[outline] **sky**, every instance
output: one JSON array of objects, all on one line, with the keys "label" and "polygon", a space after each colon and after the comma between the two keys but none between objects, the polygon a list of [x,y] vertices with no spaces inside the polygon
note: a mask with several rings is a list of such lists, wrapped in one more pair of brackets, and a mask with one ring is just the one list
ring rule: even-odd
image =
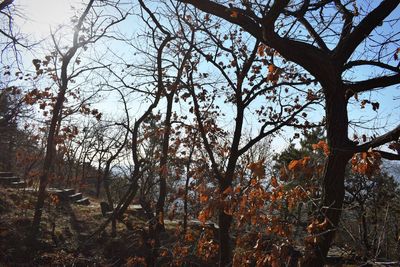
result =
[{"label": "sky", "polygon": [[36,39],[40,39],[49,35],[50,29],[55,30],[59,24],[67,23],[74,13],[70,6],[76,6],[81,2],[78,0],[15,0],[15,5],[22,16],[16,18],[16,22],[22,30],[24,32],[30,35]]},{"label": "sky", "polygon": [[[17,25],[23,32],[29,36],[30,41],[35,41],[43,39],[49,36],[51,30],[53,31],[57,29],[58,25],[68,23],[74,12],[71,6],[77,7],[81,4],[81,0],[15,0],[15,4],[20,15],[15,18]],[[395,87],[397,88],[389,89],[392,92],[388,94],[386,90],[382,92],[378,91],[371,94],[365,94],[362,99],[365,98],[377,99],[385,104],[381,106],[379,113],[382,119],[380,122],[389,124],[388,128],[392,128],[390,125],[396,124],[400,119],[400,101],[394,97],[400,97],[399,87]],[[362,117],[365,119],[378,115],[371,111],[370,105],[363,109],[359,109],[359,103],[356,103],[349,105],[350,113],[350,119],[354,119]],[[109,105],[111,108],[115,108],[115,102]],[[31,64],[31,59],[29,59],[27,64]],[[284,145],[278,143],[278,147]]]}]

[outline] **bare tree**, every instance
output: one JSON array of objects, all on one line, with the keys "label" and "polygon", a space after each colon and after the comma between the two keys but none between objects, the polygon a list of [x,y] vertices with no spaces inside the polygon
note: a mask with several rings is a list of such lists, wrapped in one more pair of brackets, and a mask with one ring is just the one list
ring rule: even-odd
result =
[{"label": "bare tree", "polygon": [[[327,138],[331,151],[327,160],[323,182],[323,198],[321,204],[321,213],[329,223],[315,243],[308,248],[304,262],[305,266],[318,266],[322,265],[331,243],[340,218],[344,194],[344,176],[346,164],[354,153],[369,150],[399,139],[400,126],[372,140],[359,145],[349,139],[348,101],[359,94],[399,84],[400,80],[399,70],[391,58],[398,46],[396,35],[393,25],[398,25],[398,19],[390,16],[399,6],[399,0],[385,0],[378,3],[367,1],[315,1],[234,1],[226,5],[219,1],[208,1],[182,0],[181,2],[189,3],[205,12],[219,17],[239,26],[269,47],[275,50],[287,60],[295,63],[310,73],[322,85],[325,101],[325,113]],[[363,77],[348,80],[347,72],[361,66],[377,70],[377,75],[363,80]],[[391,156],[381,153],[385,157]],[[379,35],[373,32],[380,31]]]},{"label": "bare tree", "polygon": [[[94,7],[94,0],[90,0],[82,14],[78,19],[72,37],[72,45],[66,51],[62,51],[59,47],[54,35],[52,36],[56,50],[61,58],[61,66],[59,72],[54,73],[58,83],[58,91],[55,103],[52,112],[49,130],[47,138],[45,158],[43,164],[42,173],[40,177],[40,182],[37,203],[36,201],[35,212],[32,224],[32,230],[31,234],[33,239],[37,236],[43,210],[44,201],[46,197],[46,189],[50,172],[53,166],[55,153],[56,137],[61,125],[63,107],[68,89],[69,83],[74,79],[86,72],[93,71],[94,69],[103,68],[103,66],[96,66],[92,67],[75,69],[69,74],[70,63],[75,59],[75,63],[80,60],[75,58],[79,49],[82,49],[87,46],[94,43],[103,37],[107,36],[107,31],[113,26],[122,21],[126,18],[127,14],[122,14],[118,19],[108,22],[108,17],[98,17],[87,19],[90,12]],[[40,60],[36,60],[34,63],[39,75],[40,73]],[[99,29],[98,23],[102,24],[105,23],[104,28]],[[55,67],[55,72],[59,69]]]}]

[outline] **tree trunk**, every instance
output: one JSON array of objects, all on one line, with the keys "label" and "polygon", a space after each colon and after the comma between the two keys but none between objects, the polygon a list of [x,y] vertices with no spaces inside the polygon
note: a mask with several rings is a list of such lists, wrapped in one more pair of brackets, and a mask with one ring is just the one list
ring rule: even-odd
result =
[{"label": "tree trunk", "polygon": [[116,207],[117,211],[117,215],[115,216],[119,219],[122,218],[122,217],[125,212],[136,195],[137,192],[139,187],[138,183],[138,179],[139,171],[135,171],[133,176],[133,180],[127,191],[123,197],[120,202],[122,204]]},{"label": "tree trunk", "polygon": [[[114,205],[112,197],[110,190],[110,181],[109,176],[111,161],[114,159],[112,158],[111,158],[107,161],[102,180],[103,180],[104,185],[104,188],[106,195],[109,207],[112,209],[114,209]],[[117,217],[113,216],[112,221],[112,229],[111,233],[112,237],[115,237],[116,235],[116,218]]]},{"label": "tree trunk", "polygon": [[117,205],[109,219],[101,225],[99,227],[91,236],[92,237],[102,232],[112,220],[121,219],[124,213],[132,200],[136,194],[138,187],[137,179],[134,179],[132,183],[127,190],[124,195],[119,201],[118,205]]},{"label": "tree trunk", "polygon": [[56,130],[58,119],[64,100],[67,84],[60,89],[54,109],[46,144],[46,150],[45,159],[43,165],[42,173],[40,177],[39,191],[35,207],[35,211],[33,220],[32,225],[31,234],[31,238],[34,239],[37,237],[39,231],[39,227],[43,210],[44,202],[46,198],[46,188],[48,183],[48,179],[49,173],[53,164],[54,155],[53,154],[55,151],[55,142],[54,142]]},{"label": "tree trunk", "polygon": [[101,162],[101,157],[100,157],[97,170],[96,192],[96,197],[98,198],[100,197],[101,183],[102,179]]},{"label": "tree trunk", "polygon": [[[187,172],[185,184],[184,202],[184,210],[183,227],[183,234],[185,235],[187,231],[188,212],[188,193],[189,187],[190,175],[188,174],[189,168],[187,168]],[[190,164],[191,163],[187,164],[190,165]]]},{"label": "tree trunk", "polygon": [[55,143],[55,139],[57,132],[57,127],[61,122],[61,115],[63,104],[65,100],[65,95],[67,90],[69,79],[67,71],[68,71],[68,66],[71,60],[75,55],[79,47],[78,44],[78,37],[83,21],[93,4],[94,0],[90,0],[86,7],[75,28],[75,31],[73,37],[73,45],[62,58],[60,81],[60,85],[59,90],[52,114],[49,132],[47,138],[45,159],[43,165],[42,174],[40,177],[40,182],[38,196],[35,208],[34,218],[33,219],[31,232],[31,236],[34,240],[38,233],[45,199],[46,197],[46,189],[48,181],[48,177],[54,161]]},{"label": "tree trunk", "polygon": [[162,147],[162,152],[160,162],[160,166],[159,175],[160,179],[159,190],[159,195],[158,200],[156,206],[156,235],[157,237],[159,232],[165,231],[164,220],[164,209],[167,190],[166,180],[168,175],[168,165],[167,167],[168,159],[168,153],[170,136],[171,128],[171,121],[173,101],[174,94],[174,90],[167,94],[167,105],[166,116],[164,124],[164,131]]},{"label": "tree trunk", "polygon": [[362,242],[363,240],[364,248],[364,255],[367,259],[370,253],[370,246],[368,238],[368,225],[366,215],[366,211],[364,205],[364,204],[361,205],[361,213],[362,211],[361,218],[362,227],[361,236],[360,235]]},{"label": "tree trunk", "polygon": [[353,153],[351,152],[354,145],[348,138],[348,128],[347,105],[347,101],[345,97],[345,90],[339,81],[335,85],[325,86],[326,106],[327,137],[330,151],[325,167],[322,188],[322,206],[320,210],[321,220],[327,220],[327,225],[315,238],[316,242],[313,244],[308,244],[302,266],[323,266],[328,252],[336,231],[339,224],[345,192],[344,182],[346,166]]},{"label": "tree trunk", "polygon": [[105,168],[102,179],[103,181],[104,189],[106,193],[107,200],[109,205],[113,210],[114,206],[110,190],[110,182],[109,178],[110,166],[111,162],[109,161],[108,161]]},{"label": "tree trunk", "polygon": [[186,164],[185,163],[186,173],[185,189],[184,196],[184,209],[183,228],[183,235],[186,235],[187,231],[188,217],[188,196],[190,180],[191,176],[190,172],[190,168],[192,161],[192,157],[195,150],[195,145],[197,137],[196,135],[195,135],[192,141],[192,145]]},{"label": "tree trunk", "polygon": [[[229,234],[232,221],[232,215],[225,213],[223,205],[218,211],[219,227],[219,247],[220,245],[219,252],[220,252],[219,259],[219,266],[221,267],[232,266],[232,252],[231,239]],[[231,186],[233,180],[229,179],[222,179],[220,183],[220,194],[222,194],[227,188]]]}]

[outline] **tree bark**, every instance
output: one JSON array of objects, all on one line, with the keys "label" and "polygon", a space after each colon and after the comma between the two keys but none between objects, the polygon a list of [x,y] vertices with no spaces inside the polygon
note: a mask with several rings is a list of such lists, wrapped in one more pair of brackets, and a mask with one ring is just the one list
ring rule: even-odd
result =
[{"label": "tree bark", "polygon": [[100,196],[101,185],[102,179],[101,162],[101,157],[102,159],[101,155],[100,157],[97,170],[96,192],[96,197],[99,198]]},{"label": "tree bark", "polygon": [[184,202],[184,210],[183,227],[183,235],[185,235],[187,231],[188,213],[188,195],[189,185],[190,177],[187,173],[185,184]]},{"label": "tree bark", "polygon": [[160,166],[159,175],[160,179],[159,186],[159,195],[156,206],[156,219],[157,219],[155,228],[156,232],[157,237],[159,232],[165,231],[164,220],[164,209],[166,196],[167,192],[167,188],[166,179],[168,175],[168,165],[167,167],[168,159],[168,153],[170,136],[171,128],[171,121],[173,102],[173,98],[176,90],[172,90],[171,92],[167,94],[166,99],[167,97],[167,104],[166,117],[164,123],[164,131],[162,147],[162,152],[160,162]]},{"label": "tree bark", "polygon": [[138,173],[136,173],[134,172],[133,176],[133,180],[126,193],[122,199],[120,201],[121,204],[119,205],[115,208],[116,212],[116,217],[119,219],[121,219],[123,215],[136,195],[137,192],[139,187],[138,182],[138,180],[139,170]]},{"label": "tree bark", "polygon": [[362,225],[361,240],[363,241],[364,247],[364,255],[367,259],[368,258],[370,250],[370,246],[368,236],[368,225],[366,215],[366,211],[364,207],[364,205],[362,205],[362,209],[361,210],[362,214],[361,215]]},{"label": "tree bark", "polygon": [[55,138],[55,133],[58,120],[58,115],[61,111],[61,108],[64,101],[65,93],[67,88],[67,84],[60,89],[58,94],[56,103],[54,109],[49,131],[47,139],[45,159],[43,165],[42,173],[40,177],[40,181],[38,195],[35,207],[35,211],[33,221],[32,223],[31,236],[34,240],[37,236],[39,231],[39,227],[43,210],[44,202],[46,198],[46,189],[48,182],[48,178],[53,162],[54,155],[53,154],[55,150],[54,148],[55,144],[54,140]]},{"label": "tree bark", "polygon": [[315,244],[308,244],[305,257],[303,261],[303,266],[323,266],[326,257],[338,226],[341,214],[345,191],[344,182],[346,165],[353,154],[354,145],[348,138],[348,128],[347,101],[345,97],[345,91],[339,80],[335,83],[324,87],[326,100],[327,136],[330,152],[325,167],[322,186],[322,205],[320,210],[321,220],[327,220],[327,225],[315,238]]},{"label": "tree bark", "polygon": [[[224,207],[220,207],[218,211],[218,216],[219,222],[218,220],[219,230],[219,247],[220,245],[219,251],[220,255],[219,256],[219,266],[221,267],[232,266],[232,252],[231,239],[229,234],[232,221],[232,216],[224,212]],[[232,185],[232,179],[222,179],[220,183],[220,192],[221,196],[226,189]]]},{"label": "tree bark", "polygon": [[60,82],[60,86],[53,112],[46,144],[46,152],[41,175],[40,178],[39,190],[32,224],[30,236],[32,241],[37,237],[39,230],[40,223],[43,211],[44,202],[46,198],[46,189],[50,172],[54,162],[55,144],[56,146],[55,139],[57,131],[57,125],[61,123],[60,116],[65,99],[65,96],[68,86],[69,79],[68,74],[68,67],[71,60],[75,55],[79,47],[78,42],[78,35],[81,29],[84,20],[93,4],[94,0],[90,0],[78,21],[73,38],[73,45],[63,57],[62,61]]}]

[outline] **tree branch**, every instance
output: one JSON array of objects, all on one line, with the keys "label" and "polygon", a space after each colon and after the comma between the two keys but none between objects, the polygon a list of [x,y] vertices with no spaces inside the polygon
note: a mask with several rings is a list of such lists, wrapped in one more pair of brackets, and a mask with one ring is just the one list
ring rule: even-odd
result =
[{"label": "tree branch", "polygon": [[3,0],[0,4],[0,11],[6,8],[14,2],[14,0]]},{"label": "tree branch", "polygon": [[351,12],[342,4],[340,0],[336,0],[334,1],[340,13],[342,13],[344,20],[344,21],[341,34],[340,36],[340,40],[339,42],[347,37],[351,32],[351,30],[353,26],[353,19],[354,15],[353,12]]},{"label": "tree branch", "polygon": [[269,11],[263,16],[262,23],[263,29],[269,31],[274,31],[275,27],[275,22],[278,18],[280,14],[284,12],[284,8],[287,6],[290,1],[288,0],[282,0],[278,1],[274,1],[274,2]]},{"label": "tree branch", "polygon": [[313,26],[303,17],[300,17],[299,20],[304,26],[312,37],[313,37],[318,46],[323,50],[327,52],[329,51],[329,49],[324,41],[321,37],[315,30]]},{"label": "tree branch", "polygon": [[[321,76],[326,76],[330,77],[334,70],[333,64],[327,64],[328,53],[319,48],[307,43],[286,38],[280,37],[275,31],[275,22],[280,15],[285,12],[284,8],[288,5],[289,0],[274,1],[274,3],[269,10],[263,16],[263,18],[256,17],[249,11],[237,8],[229,8],[221,4],[215,3],[214,1],[206,0],[199,1],[197,0],[178,0],[178,1],[190,4],[207,13],[215,15],[232,23],[241,26],[246,31],[265,44],[276,49],[282,56],[291,61],[295,62],[303,67],[313,75],[321,80]],[[302,50],[302,54],[297,52]]]},{"label": "tree branch", "polygon": [[347,89],[348,90],[353,94],[357,92],[357,93],[369,91],[377,88],[381,88],[393,85],[398,84],[400,83],[400,74],[395,74],[397,75],[379,77],[357,82],[346,84],[345,85]]},{"label": "tree branch", "polygon": [[355,152],[363,152],[367,151],[371,148],[373,148],[378,147],[387,143],[391,141],[395,141],[399,139],[400,137],[400,126],[399,124],[396,128],[383,135],[380,136],[372,140],[371,141],[355,147],[354,153]]},{"label": "tree branch", "polygon": [[367,65],[376,66],[385,69],[390,70],[397,73],[400,73],[400,69],[398,67],[389,65],[381,62],[376,61],[362,60],[354,60],[356,61],[351,61],[346,64],[345,63],[344,70],[350,69],[356,66],[363,66]]},{"label": "tree branch", "polygon": [[[251,14],[245,10],[237,8],[232,9],[221,4],[215,3],[214,1],[204,0],[199,1],[197,0],[178,0],[181,2],[190,4],[203,11],[207,13],[215,15],[228,21],[234,24],[236,24],[244,28],[251,34],[254,36],[260,36],[261,28],[259,24],[255,19],[250,16]],[[233,10],[236,14],[238,15],[233,15]]]},{"label": "tree branch", "polygon": [[378,150],[374,150],[374,152],[378,152],[381,156],[383,158],[389,160],[400,160],[400,154],[395,154],[383,151]]},{"label": "tree branch", "polygon": [[342,63],[346,62],[348,60],[355,50],[366,37],[369,36],[372,31],[381,24],[386,17],[399,5],[399,0],[383,0],[381,4],[368,14],[355,28],[348,36],[342,39],[337,46],[334,51],[334,57]]},{"label": "tree branch", "polygon": [[201,117],[199,104],[194,90],[195,88],[193,81],[193,72],[190,72],[188,76],[188,84],[190,85],[188,88],[189,92],[192,97],[193,100],[194,112],[198,125],[200,134],[203,141],[203,144],[210,159],[212,169],[218,181],[221,181],[223,178],[218,167],[218,165],[215,159],[213,151],[211,146],[209,142],[208,143],[207,133],[202,120]]},{"label": "tree branch", "polygon": [[261,131],[256,137],[252,139],[238,151],[238,156],[242,155],[258,142],[267,136],[272,134],[276,132],[285,126],[289,125],[292,120],[306,108],[310,105],[316,102],[310,101],[305,104],[299,109],[295,112],[290,115],[290,116],[270,130],[265,132],[263,131],[265,127],[264,128],[263,126]]}]

